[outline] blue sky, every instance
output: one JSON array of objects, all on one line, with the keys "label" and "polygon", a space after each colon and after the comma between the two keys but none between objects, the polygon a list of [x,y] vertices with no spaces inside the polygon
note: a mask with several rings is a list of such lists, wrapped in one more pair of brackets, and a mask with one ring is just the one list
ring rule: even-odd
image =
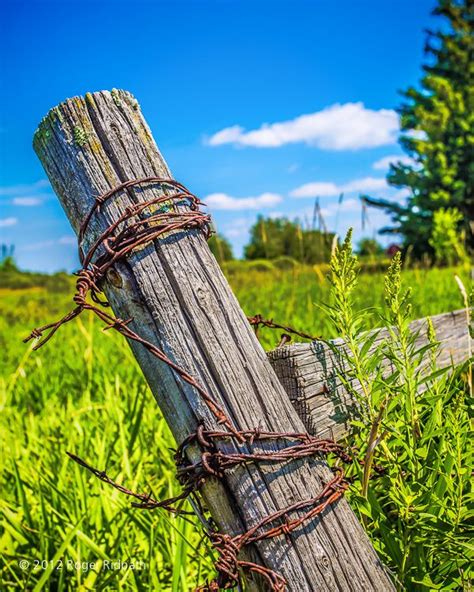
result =
[{"label": "blue sky", "polygon": [[[0,169],[0,243],[15,244],[16,259],[23,268],[50,271],[77,267],[74,236],[30,144],[37,124],[49,109],[67,97],[101,89],[123,88],[135,94],[174,176],[207,202],[220,232],[230,239],[238,256],[247,240],[248,230],[258,214],[310,218],[315,196],[319,196],[327,226],[340,234],[354,225],[356,237],[371,236],[388,220],[378,211],[369,211],[369,224],[362,230],[359,191],[403,201],[404,196],[384,184],[387,162],[403,155],[397,144],[398,118],[393,110],[401,103],[398,91],[420,80],[425,28],[436,26],[431,15],[433,0],[354,0],[272,1],[117,2],[64,0],[60,2],[12,2],[4,4],[1,43]],[[344,192],[344,201],[338,212],[338,193]]]}]

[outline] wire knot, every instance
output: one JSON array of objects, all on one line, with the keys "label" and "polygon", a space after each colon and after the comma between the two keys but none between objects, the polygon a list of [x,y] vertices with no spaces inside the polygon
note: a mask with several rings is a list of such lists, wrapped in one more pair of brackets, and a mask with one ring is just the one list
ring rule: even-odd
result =
[{"label": "wire knot", "polygon": [[100,208],[105,202],[107,198],[107,194],[101,194],[97,196],[94,199],[96,206]]},{"label": "wire knot", "polygon": [[41,330],[38,328],[34,328],[31,332],[29,336],[22,341],[26,342],[32,339],[37,339],[41,338],[43,334]]},{"label": "wire knot", "polygon": [[131,323],[133,319],[131,318],[125,320],[118,318],[116,318],[109,322],[103,329],[103,331],[108,331],[106,330],[114,329],[120,332],[121,331],[130,323]]},{"label": "wire knot", "polygon": [[[238,556],[240,549],[233,538],[229,534],[213,533],[210,538],[219,555],[216,564],[217,577],[214,581],[218,584],[220,589],[228,589],[234,587],[239,581],[239,573],[238,569],[239,565]],[[213,589],[209,588],[210,592]]]},{"label": "wire knot", "polygon": [[75,275],[77,276],[76,285],[76,291],[72,300],[80,307],[85,308],[87,304],[85,299],[90,291],[94,299],[97,301],[97,295],[100,291],[97,282],[99,277],[99,271],[97,267],[91,264],[90,268],[84,268],[78,271]]}]

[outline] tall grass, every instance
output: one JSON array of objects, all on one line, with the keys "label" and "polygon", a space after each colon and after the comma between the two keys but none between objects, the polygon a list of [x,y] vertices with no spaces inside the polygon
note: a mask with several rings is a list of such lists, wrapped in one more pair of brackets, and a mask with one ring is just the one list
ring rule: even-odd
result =
[{"label": "tall grass", "polygon": [[[3,462],[0,471],[2,525],[0,530],[1,590],[159,590],[176,592],[191,589],[210,575],[212,555],[197,524],[189,523],[160,511],[146,512],[131,508],[128,500],[75,465],[65,454],[68,449],[86,459],[132,489],[153,493],[155,498],[169,497],[177,492],[170,449],[175,444],[124,341],[110,332],[103,333],[95,319],[86,317],[64,327],[52,343],[34,354],[21,341],[31,328],[70,309],[69,294],[40,289],[23,290],[3,290],[0,339],[3,374],[0,384],[0,454]],[[228,276],[247,314],[260,313],[329,338],[341,330],[314,304],[332,299],[321,268],[298,268],[292,271],[237,271]],[[459,293],[453,278],[455,272],[466,282],[468,273],[462,269],[406,271],[406,281],[414,286],[412,318],[460,307]],[[400,511],[396,501],[379,501],[380,510],[371,501],[375,487],[383,487],[383,481],[371,482],[365,496],[354,493],[354,502],[366,521],[370,534],[385,560],[397,571],[399,563],[395,550],[391,553],[384,528],[394,527],[381,516]],[[422,422],[429,406],[438,410],[438,422],[444,420],[445,388],[451,393],[450,413],[457,414],[459,444],[450,453],[451,475],[460,467],[459,451],[464,445],[464,415],[455,410],[465,408],[455,377],[446,387],[441,381],[423,408]],[[384,303],[383,282],[381,274],[362,275],[353,291],[355,310]],[[419,512],[410,527],[415,539],[419,522],[436,523],[438,519],[451,524],[449,514],[430,519]],[[440,486],[440,499],[462,485],[452,476],[449,484]],[[273,347],[279,337],[263,330],[262,336],[265,347]],[[363,454],[367,433],[360,431],[360,447]],[[411,563],[406,563],[406,572],[412,577]],[[384,320],[372,318],[372,325],[382,324]],[[452,547],[459,539],[451,538]],[[106,563],[121,561],[121,565]]]},{"label": "tall grass", "polygon": [[[328,266],[298,266],[291,270],[262,272],[249,270],[245,265],[229,274],[229,281],[245,312],[250,315],[258,313],[284,323],[288,323],[313,335],[320,335],[325,338],[338,336],[337,330],[326,313],[317,305],[330,299],[330,286],[327,280]],[[402,271],[405,284],[412,287],[412,306],[410,314],[411,319],[419,318],[461,308],[463,302],[454,278],[457,273],[467,286],[469,282],[469,269],[465,267],[435,269],[406,269]],[[354,290],[354,309],[358,310],[384,306],[383,273],[363,273],[358,275],[358,280]],[[267,349],[275,347],[279,340],[278,335],[269,331],[261,331],[262,344]],[[366,329],[382,325],[383,321],[373,315],[366,317],[364,322]]]},{"label": "tall grass", "polygon": [[[198,527],[159,510],[151,512],[133,509],[120,493],[108,488],[79,468],[64,453],[69,450],[89,459],[132,489],[149,492],[161,498],[174,495],[180,490],[174,478],[174,465],[170,451],[174,442],[124,342],[99,331],[93,318],[66,329],[53,346],[33,355],[30,348],[24,348],[21,357],[17,344],[25,332],[26,317],[47,315],[50,299],[38,293],[26,296],[37,304],[30,316],[28,307],[12,312],[16,297],[7,297],[10,312],[22,319],[17,325],[3,322],[2,333],[12,351],[6,356],[10,371],[0,386],[1,476],[3,522],[0,541],[3,564],[1,590],[152,590],[189,590],[205,578],[210,566],[207,550]],[[124,566],[123,561],[135,567]]]}]

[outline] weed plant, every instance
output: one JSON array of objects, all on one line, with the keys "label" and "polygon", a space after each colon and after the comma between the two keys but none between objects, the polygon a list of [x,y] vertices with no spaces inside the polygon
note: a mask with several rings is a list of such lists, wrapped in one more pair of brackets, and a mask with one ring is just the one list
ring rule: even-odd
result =
[{"label": "weed plant", "polygon": [[[470,590],[473,551],[469,521],[472,517],[472,446],[469,411],[472,406],[471,359],[457,369],[436,367],[437,342],[432,323],[428,323],[427,343],[421,347],[409,325],[411,314],[411,290],[402,287],[400,255],[395,256],[384,280],[384,308],[354,309],[354,293],[358,279],[357,264],[348,235],[343,245],[337,248],[331,262],[331,304],[325,307],[336,331],[345,340],[346,348],[332,346],[336,357],[339,377],[358,405],[352,415],[352,433],[347,444],[353,447],[355,460],[349,472],[353,479],[350,498],[383,561],[389,566],[400,588],[408,590]],[[379,332],[363,333],[367,318],[376,315],[389,330],[387,339],[377,339]]]}]

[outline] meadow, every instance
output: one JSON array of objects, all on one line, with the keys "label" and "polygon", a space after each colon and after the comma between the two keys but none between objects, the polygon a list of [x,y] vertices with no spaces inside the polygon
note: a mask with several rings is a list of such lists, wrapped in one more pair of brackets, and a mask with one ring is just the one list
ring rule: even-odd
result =
[{"label": "meadow", "polygon": [[[68,458],[65,451],[72,451],[134,490],[153,492],[155,498],[170,497],[178,492],[172,459],[173,440],[124,340],[110,331],[104,333],[96,319],[86,315],[65,327],[48,345],[35,353],[21,341],[33,327],[53,319],[70,309],[72,284],[64,280],[56,290],[54,286],[1,289],[0,339],[3,374],[0,385],[0,455],[3,460],[0,475],[2,525],[0,530],[1,590],[155,590],[175,592],[189,590],[212,576],[212,554],[197,524],[163,512],[132,509],[129,499],[95,479]],[[247,315],[261,314],[326,339],[339,333],[337,322],[319,305],[331,301],[330,286],[321,267],[296,267],[290,270],[264,270],[235,266],[227,271],[229,281]],[[454,277],[456,273],[469,286],[468,268],[448,268],[403,270],[403,283],[413,287],[409,319],[461,308],[464,304]],[[354,290],[355,311],[384,305],[384,282],[382,273],[361,274]],[[380,542],[382,526],[370,529],[373,512],[354,494],[354,503],[385,560],[395,572],[397,559]],[[277,345],[279,332],[261,330],[262,345],[267,349]],[[440,579],[419,584],[421,590],[436,589]],[[460,579],[451,575],[447,589],[457,589]],[[367,327],[383,322],[365,315]]]}]

